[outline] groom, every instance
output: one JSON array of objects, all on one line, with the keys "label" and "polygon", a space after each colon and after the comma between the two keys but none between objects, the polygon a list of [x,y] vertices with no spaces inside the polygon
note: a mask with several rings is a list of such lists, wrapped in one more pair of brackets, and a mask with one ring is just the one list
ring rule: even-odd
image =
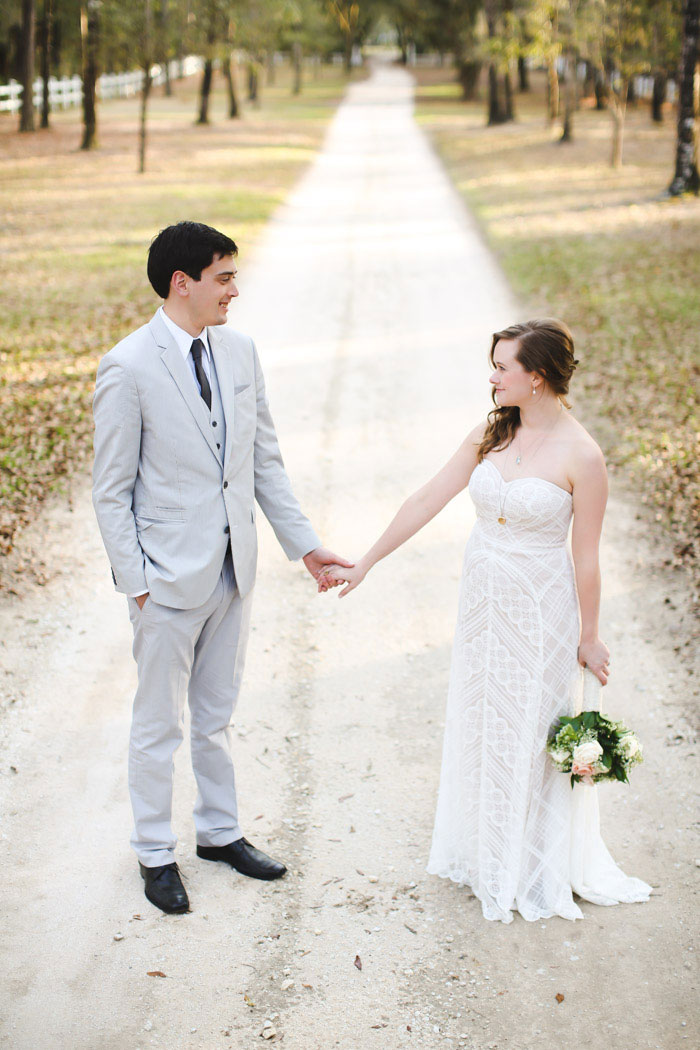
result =
[{"label": "groom", "polygon": [[149,322],[116,345],[99,363],[94,401],[95,443],[93,502],[117,590],[128,597],[138,675],[130,739],[129,785],[134,817],[133,843],[148,899],[165,912],[186,912],[190,905],[174,859],[176,840],[171,827],[173,755],[183,736],[182,723],[186,695],[190,706],[192,763],[199,791],[194,813],[198,857],[227,863],[246,876],[270,881],[284,875],[286,868],[244,839],[239,823],[228,727],[241,685],[257,558],[256,499],[289,559],[302,559],[315,580],[325,565],[343,561],[323,547],[297,502],[281,458],[254,341],[225,326],[229,304],[236,296],[236,245],[228,236],[200,223],[181,222],[160,232],[149,249],[147,277],[164,303]]}]

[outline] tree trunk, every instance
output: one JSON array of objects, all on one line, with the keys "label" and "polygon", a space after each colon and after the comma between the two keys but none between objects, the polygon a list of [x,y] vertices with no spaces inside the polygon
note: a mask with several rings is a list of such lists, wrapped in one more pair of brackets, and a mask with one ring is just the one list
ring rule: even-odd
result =
[{"label": "tree trunk", "polygon": [[611,164],[612,168],[620,168],[622,164],[622,158],[624,123],[630,82],[629,78],[620,77],[619,92],[612,92],[613,139],[612,143]]},{"label": "tree trunk", "polygon": [[238,118],[240,114],[236,91],[233,67],[233,51],[223,60],[223,70],[227,86],[229,109],[228,115],[230,120]]},{"label": "tree trunk", "polygon": [[152,64],[151,55],[152,27],[151,23],[152,15],[151,0],[144,0],[144,22],[143,47],[143,78],[141,95],[139,143],[139,173],[145,173],[145,166],[147,131],[147,107],[152,81],[151,72]]},{"label": "tree trunk", "polygon": [[171,50],[168,37],[169,31],[169,0],[160,0],[160,34],[162,53],[162,62],[165,76],[164,89],[164,93],[166,97],[172,97],[172,86],[170,74],[170,62]]},{"label": "tree trunk", "polygon": [[560,142],[565,143],[573,141],[574,116],[577,100],[576,81],[576,67],[575,56],[570,54],[567,58],[566,65],[564,91],[564,112]]},{"label": "tree trunk", "polygon": [[594,65],[591,61],[587,60],[585,62],[586,71],[582,93],[582,97],[587,98],[591,98],[595,96],[596,70]]},{"label": "tree trunk", "polygon": [[663,112],[663,106],[666,100],[667,96],[668,77],[666,71],[658,71],[654,73],[651,103],[651,115],[653,122],[662,123],[664,119]]},{"label": "tree trunk", "polygon": [[233,51],[223,60],[223,70],[226,82],[229,108],[228,113],[229,119],[237,119],[240,115],[240,111],[237,97],[235,79],[233,66],[234,58]]},{"label": "tree trunk", "polygon": [[345,70],[348,75],[352,72],[352,57],[353,45],[354,41],[352,32],[348,31],[345,35],[345,41],[344,62]]},{"label": "tree trunk", "polygon": [[259,63],[255,60],[251,60],[248,65],[248,100],[257,107],[259,104]]},{"label": "tree trunk", "polygon": [[599,69],[597,72],[595,83],[596,111],[603,111],[607,108],[608,102],[608,91],[604,73]]},{"label": "tree trunk", "polygon": [[276,75],[275,52],[272,49],[265,54],[266,76],[266,82],[268,86],[273,86],[276,81]]},{"label": "tree trunk", "polygon": [[700,186],[700,176],[698,172],[697,146],[698,126],[698,53],[700,46],[700,0],[686,0],[684,12],[683,38],[679,76],[679,95],[675,175],[668,189],[669,195],[678,196],[686,192],[698,193]]},{"label": "tree trunk", "polygon": [[508,121],[507,111],[502,86],[499,80],[498,71],[496,66],[493,62],[489,64],[488,79],[488,113],[487,126],[494,126],[504,123]]},{"label": "tree trunk", "polygon": [[524,56],[520,55],[518,58],[518,68],[519,88],[520,92],[527,92],[530,90],[529,73],[527,62]]},{"label": "tree trunk", "polygon": [[22,97],[19,128],[19,132],[31,132],[35,130],[35,123],[33,93],[36,17],[34,0],[22,0],[22,18],[21,39]]},{"label": "tree trunk", "polygon": [[512,85],[511,73],[508,67],[503,74],[504,97],[506,121],[510,122],[515,120],[515,116],[514,93]]},{"label": "tree trunk", "polygon": [[297,40],[295,40],[292,47],[293,71],[293,76],[292,95],[300,95],[302,88],[302,60],[303,56],[301,43]]},{"label": "tree trunk", "polygon": [[214,3],[210,2],[207,8],[208,21],[207,26],[205,50],[205,61],[200,89],[199,115],[196,124],[206,126],[209,122],[209,105],[213,73],[213,62],[215,47],[217,40],[217,30],[216,19],[217,9]]},{"label": "tree trunk", "polygon": [[96,84],[98,72],[99,32],[98,3],[94,0],[84,0],[81,6],[82,79],[83,83],[83,137],[80,149],[87,150],[93,148],[96,144],[97,123],[96,118]]},{"label": "tree trunk", "polygon": [[197,123],[199,125],[205,125],[209,123],[208,113],[210,96],[213,73],[213,62],[211,58],[206,58],[201,83],[199,113]]},{"label": "tree trunk", "polygon": [[635,81],[634,77],[630,77],[628,81],[627,103],[631,105],[636,106],[637,100],[638,100],[637,95]]},{"label": "tree trunk", "polygon": [[559,81],[555,59],[551,56],[547,62],[547,123],[550,127],[557,118],[559,114]]},{"label": "tree trunk", "polygon": [[478,96],[477,88],[481,69],[481,62],[477,61],[460,59],[457,64],[458,79],[462,89],[462,96],[464,101],[475,101]]},{"label": "tree trunk", "polygon": [[145,163],[147,132],[147,105],[152,83],[151,70],[151,64],[149,59],[144,65],[143,73],[144,73],[141,96],[140,123],[139,146],[139,173],[145,173]]},{"label": "tree trunk", "polygon": [[397,42],[400,50],[401,57],[400,60],[402,64],[405,68],[408,64],[408,35],[405,26],[402,24],[396,23]]},{"label": "tree trunk", "polygon": [[[512,119],[512,86],[507,68],[504,76],[500,79],[498,66],[495,61],[491,61],[488,70],[488,85],[487,126],[499,125]],[[492,2],[485,4],[485,13],[489,41],[498,41],[500,24],[498,10],[498,6]]]},{"label": "tree trunk", "polygon": [[41,28],[41,63],[42,95],[41,128],[49,128],[50,101],[49,96],[49,82],[51,71],[52,25],[53,17],[52,0],[44,0],[43,14]]}]

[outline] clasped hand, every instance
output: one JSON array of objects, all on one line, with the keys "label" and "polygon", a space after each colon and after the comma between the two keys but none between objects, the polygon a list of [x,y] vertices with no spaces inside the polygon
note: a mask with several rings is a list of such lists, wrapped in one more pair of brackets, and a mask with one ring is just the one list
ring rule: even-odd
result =
[{"label": "clasped hand", "polygon": [[338,563],[324,568],[318,576],[318,592],[323,593],[344,583],[346,584],[338,597],[342,597],[360,584],[367,572],[358,564],[351,566],[343,566]]},{"label": "clasped hand", "polygon": [[317,582],[319,594],[345,583],[348,584],[341,593],[341,597],[360,583],[366,573],[367,568],[362,568],[340,557],[324,547],[319,547],[304,556],[303,561],[308,571]]}]

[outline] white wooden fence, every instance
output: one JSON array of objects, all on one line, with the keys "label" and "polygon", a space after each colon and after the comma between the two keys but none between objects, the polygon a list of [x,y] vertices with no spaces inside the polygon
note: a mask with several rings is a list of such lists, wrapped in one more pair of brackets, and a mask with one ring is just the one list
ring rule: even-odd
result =
[{"label": "white wooden fence", "polygon": [[[140,92],[144,75],[142,69],[128,72],[115,74],[103,74],[98,78],[96,87],[98,99],[106,99],[119,97],[128,98]],[[70,77],[57,78],[49,77],[49,101],[51,110],[65,109],[82,104],[82,78],[77,75]],[[22,85],[12,79],[7,85],[0,85],[0,112],[16,112],[21,108]],[[169,71],[171,79],[178,79],[196,74],[204,67],[202,57],[189,55],[181,60],[172,60],[169,64]],[[34,104],[38,109],[41,105],[43,92],[43,79],[36,78],[33,85],[33,94]],[[166,77],[166,69],[160,65],[153,65],[151,72],[154,85],[164,84]]]},{"label": "white wooden fence", "polygon": [[[654,78],[650,75],[636,75],[631,78],[636,98],[650,101],[653,91]],[[672,103],[676,101],[676,82],[670,78],[667,83],[667,89],[666,100]],[[586,80],[587,68],[583,61],[577,64],[577,79],[582,82]],[[557,60],[557,69],[560,74],[564,73],[566,66],[566,60],[560,56]],[[616,90],[620,80],[620,73],[613,73],[612,79]]]}]

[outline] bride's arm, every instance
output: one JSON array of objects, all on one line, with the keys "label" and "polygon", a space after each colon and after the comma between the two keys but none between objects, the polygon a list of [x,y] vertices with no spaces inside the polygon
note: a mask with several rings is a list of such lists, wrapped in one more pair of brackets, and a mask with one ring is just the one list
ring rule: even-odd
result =
[{"label": "bride's arm", "polygon": [[578,656],[581,664],[588,667],[599,679],[603,685],[607,684],[609,651],[599,637],[599,617],[601,586],[601,578],[599,564],[599,545],[608,491],[607,474],[604,459],[600,450],[596,445],[587,445],[579,457],[572,475],[573,489],[573,515],[572,550],[581,619],[581,633]]},{"label": "bride's arm", "polygon": [[457,451],[439,472],[426,484],[407,498],[387,528],[377,541],[352,569],[333,569],[329,574],[334,581],[346,580],[347,586],[340,592],[340,597],[357,587],[371,567],[403,544],[439,513],[450,500],[465,488],[477,463],[477,450],[484,432],[484,423],[470,433]]}]

